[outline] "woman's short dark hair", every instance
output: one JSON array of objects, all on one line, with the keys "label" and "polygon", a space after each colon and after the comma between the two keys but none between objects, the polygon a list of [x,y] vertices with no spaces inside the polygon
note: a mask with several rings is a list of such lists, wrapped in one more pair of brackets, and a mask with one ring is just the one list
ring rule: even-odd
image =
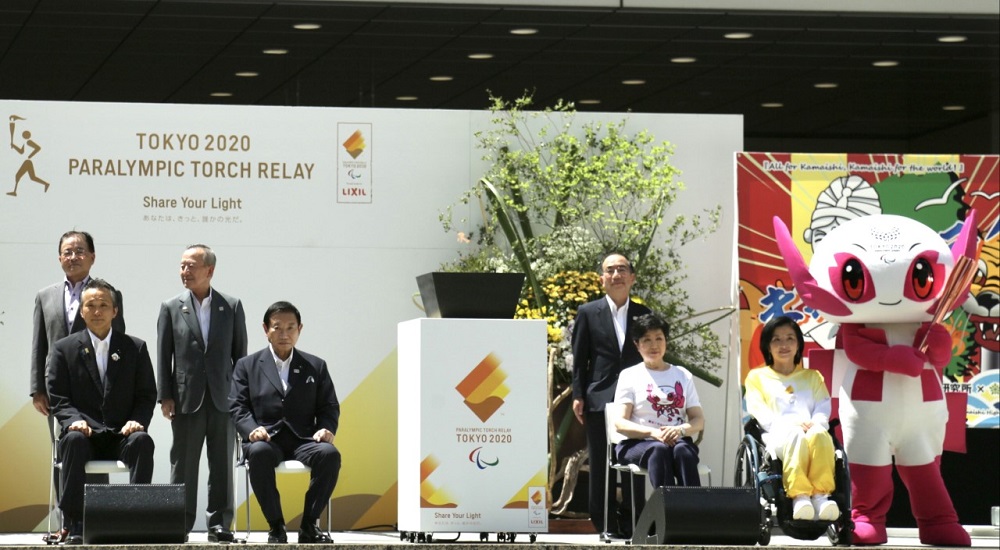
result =
[{"label": "woman's short dark hair", "polygon": [[641,316],[635,319],[630,330],[630,336],[633,341],[638,341],[649,332],[656,330],[661,330],[666,338],[669,342],[669,324],[657,315],[650,313]]},{"label": "woman's short dark hair", "polygon": [[797,350],[794,359],[796,365],[801,363],[804,347],[804,336],[797,322],[788,316],[777,316],[768,321],[762,330],[759,345],[760,350],[767,366],[773,366],[774,360],[770,350],[770,344],[776,329],[783,326],[787,326],[792,327],[796,335],[797,343]]}]

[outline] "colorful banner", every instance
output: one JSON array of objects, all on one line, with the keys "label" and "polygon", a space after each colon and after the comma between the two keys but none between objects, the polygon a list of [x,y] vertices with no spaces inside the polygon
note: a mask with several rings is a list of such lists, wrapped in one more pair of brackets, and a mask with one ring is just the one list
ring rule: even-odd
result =
[{"label": "colorful banner", "polygon": [[994,155],[932,155],[741,153],[737,155],[737,182],[739,213],[739,269],[741,300],[741,381],[749,369],[764,365],[758,346],[760,330],[773,316],[788,315],[798,320],[806,336],[806,356],[811,349],[833,349],[837,326],[824,320],[822,314],[805,306],[796,294],[774,240],[772,219],[775,215],[784,220],[808,264],[813,244],[839,224],[858,217],[876,214],[893,214],[911,217],[934,229],[949,243],[958,235],[966,212],[973,209],[983,251],[968,299],[943,322],[955,336],[954,360],[944,368],[942,384],[946,392],[962,392],[968,395],[967,425],[997,428],[1000,362],[1000,299],[1000,231],[998,227],[999,157]]}]

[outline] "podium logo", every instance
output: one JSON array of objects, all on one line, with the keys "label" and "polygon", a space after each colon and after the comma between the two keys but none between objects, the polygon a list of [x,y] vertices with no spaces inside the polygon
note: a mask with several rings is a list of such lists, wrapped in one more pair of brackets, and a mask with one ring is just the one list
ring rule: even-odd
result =
[{"label": "podium logo", "polygon": [[491,352],[456,386],[456,390],[463,396],[465,405],[482,421],[486,422],[504,403],[504,398],[509,394],[510,390],[504,383],[507,377],[506,373],[499,368],[500,360]]},{"label": "podium logo", "polygon": [[350,156],[355,160],[363,152],[366,146],[364,138],[360,130],[355,130],[348,139],[344,141],[342,145]]},{"label": "podium logo", "polygon": [[469,456],[469,461],[476,465],[477,469],[483,470],[489,467],[495,466],[499,464],[499,458],[495,456],[492,462],[483,459],[482,452],[483,447],[480,446],[474,449]]}]

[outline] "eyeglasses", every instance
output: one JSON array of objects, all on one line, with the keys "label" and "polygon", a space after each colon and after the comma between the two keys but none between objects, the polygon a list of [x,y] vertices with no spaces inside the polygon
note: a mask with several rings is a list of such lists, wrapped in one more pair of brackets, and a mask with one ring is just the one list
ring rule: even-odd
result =
[{"label": "eyeglasses", "polygon": [[67,259],[75,257],[84,257],[91,252],[88,250],[80,247],[73,249],[66,249],[61,252],[60,256]]},{"label": "eyeglasses", "polygon": [[631,268],[628,266],[621,265],[617,266],[611,266],[604,268],[603,272],[607,275],[623,274],[627,274],[631,272]]}]

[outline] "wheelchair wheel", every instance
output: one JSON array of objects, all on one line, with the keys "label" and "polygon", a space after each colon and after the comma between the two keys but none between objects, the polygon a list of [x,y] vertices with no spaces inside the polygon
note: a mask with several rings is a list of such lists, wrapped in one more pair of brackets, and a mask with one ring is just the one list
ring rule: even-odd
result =
[{"label": "wheelchair wheel", "polygon": [[827,527],[827,536],[832,545],[839,546],[850,546],[853,542],[853,522],[851,518],[852,503],[851,498],[851,485],[848,458],[840,442],[834,439],[836,448],[835,475],[835,481],[836,489],[833,496],[841,510],[841,516]]},{"label": "wheelchair wheel", "polygon": [[749,436],[745,436],[737,451],[737,460],[735,478],[735,487],[753,487],[760,510],[760,528],[757,542],[762,546],[768,545],[771,539],[770,506],[763,495],[758,474],[761,466],[759,451],[759,444]]}]

